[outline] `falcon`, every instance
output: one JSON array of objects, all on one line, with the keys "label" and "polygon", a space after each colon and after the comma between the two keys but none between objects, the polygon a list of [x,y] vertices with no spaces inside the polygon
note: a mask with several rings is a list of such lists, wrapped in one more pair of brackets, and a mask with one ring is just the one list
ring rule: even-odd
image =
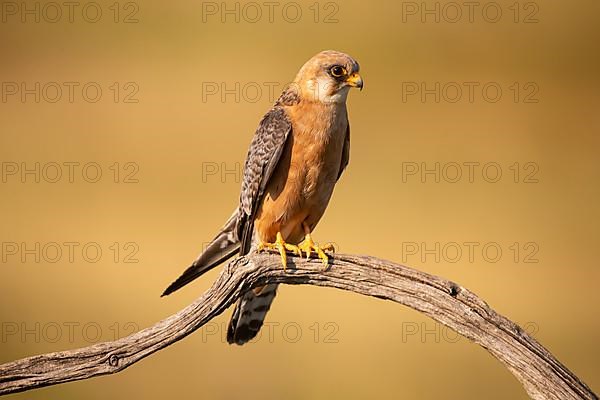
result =
[{"label": "falcon", "polygon": [[[243,172],[243,180],[238,207],[216,236],[187,270],[164,291],[163,296],[169,295],[224,261],[236,255],[245,255],[253,251],[274,250],[280,254],[282,265],[286,268],[288,251],[308,258],[314,253],[326,267],[329,261],[326,251],[334,250],[331,244],[320,246],[313,240],[311,234],[324,213],[332,195],[334,187],[349,162],[350,134],[346,101],[351,88],[363,89],[363,81],[359,73],[359,64],[350,56],[341,52],[329,50],[318,53],[303,65],[292,83],[286,87],[274,105],[261,120],[250,145]],[[270,284],[248,291],[237,303],[228,327],[227,342],[242,345],[257,336],[276,293],[278,284]]]}]

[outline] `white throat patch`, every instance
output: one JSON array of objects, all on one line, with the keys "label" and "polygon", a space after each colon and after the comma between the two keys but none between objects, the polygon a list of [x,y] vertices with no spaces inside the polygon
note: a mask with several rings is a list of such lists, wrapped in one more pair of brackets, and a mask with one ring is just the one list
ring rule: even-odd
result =
[{"label": "white throat patch", "polygon": [[342,103],[346,102],[350,87],[343,87],[335,93],[333,85],[329,78],[321,77],[306,82],[306,87],[304,88],[304,96],[313,100],[325,103]]}]

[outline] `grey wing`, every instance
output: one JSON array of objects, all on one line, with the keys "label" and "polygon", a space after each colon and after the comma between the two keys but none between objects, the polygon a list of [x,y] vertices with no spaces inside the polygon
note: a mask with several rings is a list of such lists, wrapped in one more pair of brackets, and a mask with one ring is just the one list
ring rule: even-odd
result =
[{"label": "grey wing", "polygon": [[276,106],[267,113],[260,123],[251,144],[246,161],[239,207],[218,234],[186,271],[164,291],[163,296],[170,294],[189,283],[217,265],[235,255],[239,249],[239,254],[246,254],[251,244],[254,217],[263,195],[267,184],[278,162],[291,129],[291,125],[282,108]]},{"label": "grey wing", "polygon": [[268,183],[279,161],[287,139],[292,130],[292,125],[287,117],[283,108],[276,106],[269,111],[262,119],[251,143],[246,160],[244,168],[242,187],[240,197],[240,210],[238,222],[238,234],[241,242],[240,249],[240,254],[246,254],[251,247],[254,218]]},{"label": "grey wing", "polygon": [[348,122],[344,145],[342,151],[342,155],[340,167],[337,179],[339,180],[343,172],[347,166],[349,162],[350,152],[350,126]]}]

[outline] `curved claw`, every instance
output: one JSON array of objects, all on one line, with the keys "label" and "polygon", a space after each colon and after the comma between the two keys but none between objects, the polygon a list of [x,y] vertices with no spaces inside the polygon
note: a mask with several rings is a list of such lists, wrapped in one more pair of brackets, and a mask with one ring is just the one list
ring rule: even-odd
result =
[{"label": "curved claw", "polygon": [[305,238],[297,247],[306,254],[306,259],[309,259],[313,252],[321,259],[324,266],[327,267],[329,262],[329,257],[325,254],[324,250],[335,250],[334,244],[329,243],[321,247],[313,241],[310,234],[306,234]]},{"label": "curved claw", "polygon": [[335,246],[334,243],[327,243],[320,248],[324,251],[330,251],[333,253],[335,253],[337,251]]}]

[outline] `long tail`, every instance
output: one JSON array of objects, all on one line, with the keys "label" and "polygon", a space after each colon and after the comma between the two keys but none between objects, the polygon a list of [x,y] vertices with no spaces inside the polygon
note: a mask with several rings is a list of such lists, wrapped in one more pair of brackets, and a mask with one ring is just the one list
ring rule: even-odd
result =
[{"label": "long tail", "polygon": [[242,345],[254,338],[258,333],[263,324],[266,315],[276,295],[277,284],[271,284],[263,287],[252,290],[243,295],[237,304],[229,324],[227,335],[227,340],[229,344],[236,343],[234,344]]},{"label": "long tail", "polygon": [[168,295],[179,289],[226,260],[233,256],[238,252],[240,245],[236,231],[236,223],[238,216],[238,211],[237,209],[227,222],[221,229],[218,235],[213,239],[202,253],[185,272],[165,290],[161,297]]}]

